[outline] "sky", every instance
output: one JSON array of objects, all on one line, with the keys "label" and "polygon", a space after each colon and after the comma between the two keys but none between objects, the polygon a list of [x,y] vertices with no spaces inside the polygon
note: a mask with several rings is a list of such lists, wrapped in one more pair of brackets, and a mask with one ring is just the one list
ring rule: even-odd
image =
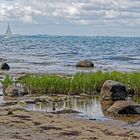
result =
[{"label": "sky", "polygon": [[0,34],[4,34],[7,27],[7,23],[10,22],[11,29],[13,34],[25,34],[29,35],[34,34],[39,34],[62,35],[67,35],[102,36],[140,36],[140,0],[0,0]]}]

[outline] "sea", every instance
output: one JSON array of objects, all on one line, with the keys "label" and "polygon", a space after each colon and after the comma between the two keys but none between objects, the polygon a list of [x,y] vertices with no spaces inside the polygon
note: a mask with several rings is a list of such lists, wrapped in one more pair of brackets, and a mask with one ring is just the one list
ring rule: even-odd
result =
[{"label": "sea", "polygon": [[[40,35],[22,35],[17,36],[13,36],[12,38],[4,38],[2,35],[0,38],[0,63],[5,62],[9,64],[11,73],[50,73],[73,74],[79,72],[94,72],[99,70],[106,71],[120,71],[127,72],[140,71],[140,37],[116,37],[96,36],[92,37],[84,36],[62,36]],[[76,68],[75,66],[77,62],[82,60],[90,60],[94,63],[95,67],[93,68]]]}]

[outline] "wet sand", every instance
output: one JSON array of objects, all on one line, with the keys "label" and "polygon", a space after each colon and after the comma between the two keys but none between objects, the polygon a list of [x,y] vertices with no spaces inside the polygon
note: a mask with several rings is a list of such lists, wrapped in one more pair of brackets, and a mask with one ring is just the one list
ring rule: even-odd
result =
[{"label": "wet sand", "polygon": [[74,114],[60,113],[52,114],[54,113],[29,112],[19,111],[13,112],[15,113],[11,115],[7,115],[8,111],[5,107],[5,109],[1,107],[0,110],[0,140],[139,140],[140,138],[140,134],[138,130],[133,129],[129,127],[124,123],[123,123],[116,121],[106,121],[90,120],[86,120],[79,118],[75,117],[78,115]]}]

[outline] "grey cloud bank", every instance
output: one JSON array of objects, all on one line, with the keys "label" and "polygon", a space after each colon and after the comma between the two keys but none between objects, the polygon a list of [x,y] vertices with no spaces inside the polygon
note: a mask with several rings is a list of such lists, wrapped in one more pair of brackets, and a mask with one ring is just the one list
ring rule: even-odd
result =
[{"label": "grey cloud bank", "polygon": [[[29,0],[0,0],[0,26],[4,26],[5,23],[9,21],[14,27],[14,30],[17,34],[19,31],[27,34],[64,34],[87,35],[111,35],[134,36],[140,36],[140,0]],[[19,28],[25,28],[23,31]],[[25,31],[28,27],[30,28]],[[16,30],[15,25],[17,28]]]}]

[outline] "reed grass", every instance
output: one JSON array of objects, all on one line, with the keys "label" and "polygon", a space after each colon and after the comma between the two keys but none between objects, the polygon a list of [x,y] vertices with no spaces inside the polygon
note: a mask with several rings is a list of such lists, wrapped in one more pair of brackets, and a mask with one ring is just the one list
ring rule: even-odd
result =
[{"label": "reed grass", "polygon": [[31,75],[21,79],[20,81],[23,86],[28,90],[30,94],[64,94],[75,95],[83,93],[88,94],[92,94],[99,93],[101,88],[103,84],[106,80],[113,80],[121,82],[125,84],[126,86],[134,89],[136,94],[137,93],[140,94],[140,73],[138,72],[131,73],[115,72],[117,71],[109,72],[103,72],[99,71],[95,73],[78,73],[73,76],[69,77],[60,76],[52,75],[47,75],[39,76]]},{"label": "reed grass", "polygon": [[13,81],[11,77],[7,75],[6,75],[5,79],[2,81],[1,82],[3,85],[3,89],[7,88],[8,86],[13,84]]}]

